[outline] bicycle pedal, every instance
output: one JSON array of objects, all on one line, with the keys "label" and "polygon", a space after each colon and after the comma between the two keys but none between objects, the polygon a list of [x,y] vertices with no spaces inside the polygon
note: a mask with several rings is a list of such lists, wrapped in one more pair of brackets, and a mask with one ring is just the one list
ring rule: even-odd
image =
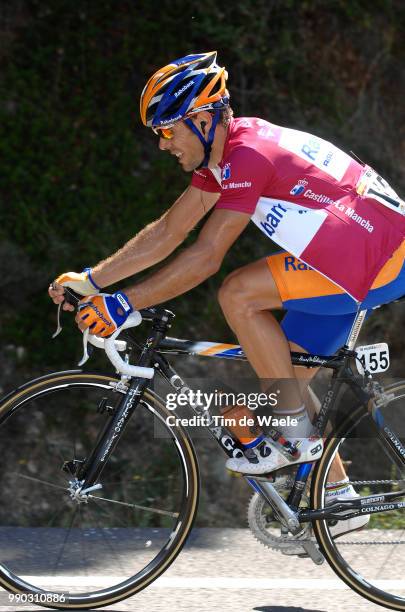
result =
[{"label": "bicycle pedal", "polygon": [[302,552],[299,552],[295,550],[292,550],[290,553],[287,548],[287,550],[283,550],[281,551],[284,556],[294,556],[300,558],[309,558],[309,555],[302,548]]}]

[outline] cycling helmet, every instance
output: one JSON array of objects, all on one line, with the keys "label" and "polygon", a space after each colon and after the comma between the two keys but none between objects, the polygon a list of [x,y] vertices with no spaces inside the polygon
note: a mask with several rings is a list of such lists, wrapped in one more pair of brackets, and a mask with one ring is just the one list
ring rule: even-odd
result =
[{"label": "cycling helmet", "polygon": [[[200,166],[207,166],[215,131],[220,115],[220,111],[229,105],[229,93],[225,86],[227,75],[226,69],[216,63],[217,51],[204,53],[188,55],[174,61],[155,72],[147,83],[141,95],[140,104],[140,112],[142,121],[145,126],[153,128],[167,126],[183,119],[188,126],[198,137],[203,145],[205,153],[204,160]],[[206,140],[191,120],[186,117],[202,110],[211,110],[215,111],[211,129]]]}]

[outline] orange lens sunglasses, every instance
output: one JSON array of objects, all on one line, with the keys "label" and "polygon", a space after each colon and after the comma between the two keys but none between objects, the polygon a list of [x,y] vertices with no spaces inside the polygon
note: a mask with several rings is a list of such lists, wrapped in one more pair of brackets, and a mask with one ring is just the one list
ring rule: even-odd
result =
[{"label": "orange lens sunglasses", "polygon": [[169,127],[165,127],[167,128],[152,128],[153,132],[160,137],[161,137],[168,140],[172,139],[174,136],[173,128]]}]

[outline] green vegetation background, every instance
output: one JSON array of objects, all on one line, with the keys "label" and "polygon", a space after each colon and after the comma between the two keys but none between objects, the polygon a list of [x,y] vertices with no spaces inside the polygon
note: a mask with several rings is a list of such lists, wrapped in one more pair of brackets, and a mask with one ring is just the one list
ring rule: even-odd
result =
[{"label": "green vegetation background", "polygon": [[[312,132],[354,152],[373,166],[404,194],[403,140],[404,42],[405,3],[393,0],[237,0],[227,4],[206,0],[203,4],[174,0],[124,1],[14,0],[1,4],[0,201],[0,349],[2,370],[0,384],[25,378],[34,370],[55,369],[74,366],[80,353],[80,339],[66,317],[63,339],[49,341],[55,324],[55,310],[45,294],[49,282],[62,271],[79,270],[106,257],[149,222],[157,218],[187,185],[190,177],[181,172],[175,159],[158,151],[156,138],[140,124],[138,112],[138,99],[146,79],[157,68],[172,59],[191,52],[218,49],[219,62],[228,68],[232,103],[236,115],[255,115],[283,125]],[[269,242],[250,227],[227,256],[221,273],[187,295],[170,303],[177,315],[174,335],[215,340],[232,340],[216,302],[216,292],[223,277],[233,269],[268,253]]]},{"label": "green vegetation background", "polygon": [[[47,286],[61,271],[80,270],[111,254],[146,224],[159,216],[188,184],[189,176],[182,174],[175,159],[158,151],[155,136],[141,125],[138,113],[138,100],[146,79],[160,66],[187,53],[217,49],[219,62],[228,68],[232,104],[236,115],[257,115],[275,123],[312,132],[357,155],[375,167],[404,196],[405,188],[403,116],[405,51],[402,38],[405,27],[405,2],[398,0],[236,0],[226,3],[209,0],[199,4],[177,0],[77,0],[9,0],[0,6],[0,393],[45,371],[75,367],[81,353],[81,337],[67,315],[62,336],[52,342],[56,312],[46,294]],[[216,293],[226,273],[269,252],[270,244],[253,226],[246,231],[227,256],[221,272],[188,294],[168,304],[178,314],[172,335],[209,340],[233,341],[216,302]],[[234,526],[245,524],[245,506],[249,492],[238,479],[228,479],[223,468],[223,458],[211,440],[196,440],[204,478],[200,525],[228,525],[231,514]],[[368,324],[367,333],[373,341],[390,340],[392,355],[399,365],[394,372],[404,376],[402,355],[404,338],[403,306],[393,305],[376,314]],[[236,364],[204,362],[196,374],[196,360],[188,360],[185,376],[244,376]],[[89,369],[98,363],[93,357]]]}]

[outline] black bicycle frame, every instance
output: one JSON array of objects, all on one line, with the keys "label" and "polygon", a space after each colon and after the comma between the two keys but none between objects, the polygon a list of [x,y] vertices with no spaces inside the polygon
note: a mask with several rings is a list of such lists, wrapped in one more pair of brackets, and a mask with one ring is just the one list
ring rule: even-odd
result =
[{"label": "black bicycle frame", "polygon": [[[82,481],[82,488],[86,489],[96,483],[123,433],[128,422],[142,398],[144,392],[150,381],[142,378],[133,378],[124,396],[115,409],[113,414],[106,422],[95,447],[77,471],[77,478]],[[138,366],[149,367],[154,366],[157,371],[168,381],[175,390],[192,391],[186,383],[165,358],[164,353],[179,355],[189,355],[194,354],[195,342],[166,337],[171,321],[174,316],[170,311],[160,308],[149,308],[141,311],[143,320],[152,322],[152,333],[145,343],[138,362]],[[208,409],[202,406],[196,405],[191,407],[198,416],[203,416],[205,425],[210,433],[216,440],[224,452],[230,457],[239,457],[243,456],[244,447],[231,433],[226,427],[216,424]],[[327,367],[335,370],[342,366],[343,361],[339,356],[324,356],[296,353],[292,353],[293,364],[308,367]],[[247,360],[241,350],[233,358]]]},{"label": "black bicycle frame", "polygon": [[[146,367],[154,367],[169,383],[175,390],[184,392],[192,390],[165,358],[165,354],[180,355],[195,355],[196,342],[166,337],[173,315],[170,311],[160,308],[149,308],[141,311],[143,320],[152,322],[152,332],[143,347],[138,365]],[[350,366],[350,362],[357,354],[346,346],[333,356],[324,356],[291,352],[292,364],[309,368],[320,367],[333,369],[333,374],[319,412],[316,424],[317,433],[322,437],[334,411],[339,391],[344,382],[351,388],[366,411],[373,394],[363,389],[363,380],[355,376]],[[82,486],[84,490],[96,483],[104,467],[119,441],[128,422],[142,398],[144,392],[150,380],[141,378],[133,378],[124,396],[105,426],[94,449],[79,470],[77,476],[79,480],[83,480]],[[204,425],[225,453],[230,457],[242,456],[244,448],[226,427],[216,424],[208,409],[200,405],[189,405],[197,416],[204,416]],[[307,481],[314,463],[304,463],[299,465],[296,477],[287,502],[293,508],[298,508]],[[379,430],[399,460],[404,463],[405,449],[394,433],[382,423],[380,415],[370,413]],[[305,511],[302,515],[302,521],[324,518],[340,510],[333,504],[327,509],[321,510],[319,516],[311,513],[316,511]],[[247,360],[240,347],[235,347],[234,355],[225,357],[229,359]],[[360,514],[367,506],[361,508],[355,500],[350,508],[355,512],[354,516]],[[256,490],[254,479],[246,477],[249,484]],[[402,502],[390,502],[389,506],[395,508]],[[385,494],[383,504],[389,501],[389,494]]]}]

